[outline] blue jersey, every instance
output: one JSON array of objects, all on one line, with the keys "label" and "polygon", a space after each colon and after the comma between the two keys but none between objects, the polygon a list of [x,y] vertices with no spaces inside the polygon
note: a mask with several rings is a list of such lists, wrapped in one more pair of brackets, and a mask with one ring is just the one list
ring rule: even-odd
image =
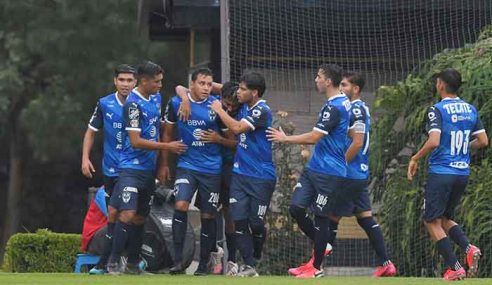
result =
[{"label": "blue jersey", "polygon": [[119,165],[121,169],[131,169],[149,171],[155,171],[156,165],[157,151],[152,150],[138,149],[133,148],[128,137],[127,131],[136,131],[140,132],[140,137],[146,140],[159,142],[161,110],[161,96],[159,93],[151,95],[148,99],[144,98],[135,88],[128,97],[124,107],[124,116],[125,132],[123,132],[123,149]]},{"label": "blue jersey", "polygon": [[435,132],[440,132],[440,144],[432,153],[429,160],[429,172],[436,174],[469,175],[470,151],[470,143],[472,140],[472,136],[485,131],[478,115],[476,108],[457,97],[455,98],[446,98],[432,107],[428,109],[426,129],[428,133]]},{"label": "blue jersey", "polygon": [[262,179],[271,180],[276,179],[275,168],[272,159],[272,143],[266,138],[266,131],[272,124],[272,114],[270,109],[264,100],[259,100],[255,105],[249,108],[247,104],[243,104],[240,109],[238,115],[238,119],[245,122],[250,126],[250,130],[237,136],[238,142],[234,161],[233,172],[243,175]]},{"label": "blue jersey", "polygon": [[221,170],[222,160],[221,151],[222,147],[218,144],[212,143],[206,143],[201,140],[201,132],[209,129],[220,132],[220,121],[218,116],[210,107],[211,103],[218,99],[212,95],[202,101],[195,101],[189,96],[191,107],[191,114],[188,120],[184,122],[178,119],[178,112],[181,99],[176,96],[171,99],[167,105],[165,119],[167,123],[173,124],[177,124],[177,134],[179,139],[188,146],[187,150],[178,157],[178,167],[211,174],[220,174]]},{"label": "blue jersey", "polygon": [[318,121],[313,129],[315,131],[320,132],[325,135],[315,144],[313,154],[307,166],[309,170],[320,173],[333,176],[345,177],[347,172],[346,168],[345,153],[347,147],[346,143],[349,124],[349,119],[351,106],[350,102],[345,94],[339,94],[328,99],[322,108],[319,114]]},{"label": "blue jersey", "polygon": [[[356,133],[364,133],[364,141],[361,149],[356,155],[350,162],[347,167],[347,178],[354,179],[369,179],[369,168],[368,164],[369,150],[370,128],[370,115],[369,110],[365,103],[359,99],[351,102],[352,108],[351,106],[349,129],[353,130]],[[347,144],[347,149],[352,142],[352,138],[348,137]]]},{"label": "blue jersey", "polygon": [[114,177],[118,176],[118,167],[120,156],[122,149],[123,114],[123,103],[118,100],[117,93],[112,93],[102,98],[98,101],[93,114],[89,122],[88,127],[96,132],[102,128],[104,129],[104,152],[102,166],[104,175],[107,176]]}]

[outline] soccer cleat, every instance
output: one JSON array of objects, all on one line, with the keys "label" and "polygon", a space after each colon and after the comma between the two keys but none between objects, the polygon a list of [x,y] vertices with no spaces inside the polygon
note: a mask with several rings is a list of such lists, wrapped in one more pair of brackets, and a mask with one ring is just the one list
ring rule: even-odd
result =
[{"label": "soccer cleat", "polygon": [[[308,268],[312,267],[312,265],[314,261],[314,252],[313,250],[311,257],[308,262],[305,263],[300,265],[299,267],[291,268],[288,270],[288,274],[294,276],[296,276],[302,273],[302,271]],[[325,250],[324,255],[326,257],[332,254],[332,248],[331,244],[328,243]]]},{"label": "soccer cleat", "polygon": [[481,252],[479,248],[473,245],[470,245],[470,247],[466,255],[466,263],[468,267],[467,277],[476,277],[478,273],[478,264],[481,257]]},{"label": "soccer cleat", "polygon": [[122,271],[120,265],[117,263],[108,263],[107,266],[107,273],[110,275],[121,275],[122,273]]},{"label": "soccer cleat", "polygon": [[179,262],[174,265],[174,266],[169,269],[169,273],[172,275],[184,274],[186,269],[182,263],[183,262]]},{"label": "soccer cleat", "polygon": [[237,275],[239,270],[238,265],[238,264],[231,261],[228,261],[227,265],[226,266],[226,275],[229,276],[235,276]]},{"label": "soccer cleat", "polygon": [[126,266],[124,273],[126,274],[135,275],[154,275],[151,273],[147,272],[144,270],[143,270],[141,265],[140,262],[137,264],[127,263]]},{"label": "soccer cleat", "polygon": [[259,275],[254,267],[248,265],[244,265],[242,268],[242,269],[237,275],[237,276],[242,277],[258,277]]},{"label": "soccer cleat", "polygon": [[222,264],[224,253],[224,251],[221,246],[220,248],[218,245],[217,250],[217,252],[211,252],[211,265],[212,271],[211,269],[212,274],[214,274],[218,275],[222,274],[223,264]]},{"label": "soccer cleat", "polygon": [[311,267],[312,267],[314,260],[314,255],[312,255],[308,262],[305,263],[300,265],[299,267],[291,268],[288,270],[288,274],[294,276],[296,276],[300,274],[305,270]]},{"label": "soccer cleat", "polygon": [[462,280],[466,277],[466,273],[464,269],[462,268],[456,271],[449,268],[444,274],[443,279],[443,280],[450,281],[455,281]]},{"label": "soccer cleat", "polygon": [[195,276],[204,276],[208,275],[209,270],[207,269],[209,268],[208,263],[206,263],[200,262],[195,272],[194,273]]},{"label": "soccer cleat", "polygon": [[390,262],[387,264],[382,266],[378,266],[373,274],[373,277],[377,278],[380,277],[391,277],[396,275],[396,268],[392,262]]},{"label": "soccer cleat", "polygon": [[95,267],[93,267],[89,272],[90,275],[102,275],[106,273],[107,273],[106,269],[102,269]]},{"label": "soccer cleat", "polygon": [[308,279],[309,278],[319,278],[324,276],[324,273],[322,269],[319,269],[315,268],[311,263],[311,266],[304,268],[304,269],[301,273],[296,276],[296,278]]}]

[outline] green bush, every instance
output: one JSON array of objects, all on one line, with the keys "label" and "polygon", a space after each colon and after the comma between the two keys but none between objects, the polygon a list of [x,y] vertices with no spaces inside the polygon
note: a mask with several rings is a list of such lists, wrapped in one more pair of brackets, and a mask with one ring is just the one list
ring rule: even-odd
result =
[{"label": "green bush", "polygon": [[4,259],[4,270],[11,272],[72,272],[76,259],[76,255],[79,251],[81,236],[78,234],[71,234],[53,233],[47,230],[43,229],[33,233],[19,233],[12,236],[7,243]]},{"label": "green bush", "polygon": [[[383,86],[376,91],[375,113],[379,115],[372,132],[371,157],[371,172],[376,181],[373,191],[374,198],[381,206],[381,223],[394,260],[401,275],[410,276],[433,276],[440,275],[443,267],[435,246],[429,239],[421,218],[423,201],[423,191],[427,170],[427,163],[422,159],[416,179],[411,183],[405,178],[410,153],[416,151],[427,139],[424,128],[426,109],[440,99],[433,92],[432,76],[437,72],[449,67],[455,68],[462,74],[463,82],[459,96],[477,107],[482,121],[490,137],[492,126],[492,55],[492,25],[483,30],[476,43],[466,45],[462,48],[445,50],[419,66],[404,80],[392,86]],[[462,225],[472,242],[481,248],[483,255],[480,270],[480,276],[492,277],[492,207],[492,147],[473,152],[470,180],[461,206],[457,211],[456,221]]]}]

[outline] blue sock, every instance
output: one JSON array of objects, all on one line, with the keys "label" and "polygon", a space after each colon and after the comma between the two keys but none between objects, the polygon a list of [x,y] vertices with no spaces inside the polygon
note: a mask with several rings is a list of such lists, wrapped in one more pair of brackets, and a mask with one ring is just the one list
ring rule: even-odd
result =
[{"label": "blue sock", "polygon": [[253,244],[253,256],[256,260],[260,260],[262,255],[263,246],[266,239],[266,228],[264,224],[265,223],[256,223],[258,224],[250,225],[252,234]]},{"label": "blue sock", "polygon": [[459,225],[455,225],[450,229],[448,233],[450,238],[457,244],[458,244],[461,249],[467,253],[470,247],[470,243],[467,237],[460,226]]},{"label": "blue sock", "polygon": [[236,244],[242,257],[245,264],[254,267],[256,264],[255,260],[253,256],[253,243],[252,238],[249,227],[248,220],[241,220],[235,221],[236,239]]},{"label": "blue sock", "polygon": [[108,221],[107,226],[107,232],[104,238],[105,238],[103,248],[103,252],[96,267],[97,268],[102,269],[106,268],[107,262],[109,257],[111,253],[112,248],[113,234],[115,223],[109,223]]},{"label": "blue sock", "polygon": [[312,241],[314,241],[315,237],[315,230],[313,222],[309,217],[306,212],[306,209],[299,207],[295,205],[290,205],[289,210],[290,215],[295,219],[299,227],[304,234]]},{"label": "blue sock", "polygon": [[215,246],[216,238],[215,239],[216,233],[216,223],[215,218],[210,219],[206,219],[202,218],[201,221],[200,247],[200,263],[208,264],[209,259],[212,246]]},{"label": "blue sock", "polygon": [[118,221],[115,225],[113,235],[113,239],[111,255],[110,260],[111,263],[119,263],[121,255],[124,250],[126,246],[127,241],[130,229],[130,225],[129,224]]},{"label": "blue sock", "polygon": [[128,259],[128,263],[133,264],[138,264],[140,261],[140,254],[142,245],[144,225],[131,225],[131,228],[130,233],[128,239],[128,248],[127,253]]},{"label": "blue sock", "polygon": [[180,210],[175,210],[173,218],[172,228],[174,245],[174,263],[176,264],[182,261],[182,257],[185,237],[187,228],[187,212],[179,211]]},{"label": "blue sock", "polygon": [[327,242],[334,246],[334,241],[335,243],[338,227],[339,223],[335,222],[331,220],[330,219],[329,224],[328,237]]},{"label": "blue sock", "polygon": [[228,253],[228,261],[232,261],[232,262],[236,263],[236,247],[235,234],[233,233],[225,233],[226,237],[226,241]]},{"label": "blue sock", "polygon": [[436,242],[440,255],[444,258],[445,264],[454,270],[459,270],[457,269],[463,268],[462,267],[458,261],[457,258],[452,249],[451,243],[448,237],[446,237]]},{"label": "blue sock", "polygon": [[313,266],[319,270],[324,259],[324,252],[327,245],[327,241],[329,233],[329,220],[327,217],[315,216],[315,228],[316,234],[315,232],[314,247],[314,259]]},{"label": "blue sock", "polygon": [[383,265],[389,261],[389,259],[384,241],[384,238],[380,226],[376,222],[373,217],[364,217],[366,218],[357,219],[357,222],[366,233],[372,246],[374,249],[379,260],[379,265]]}]

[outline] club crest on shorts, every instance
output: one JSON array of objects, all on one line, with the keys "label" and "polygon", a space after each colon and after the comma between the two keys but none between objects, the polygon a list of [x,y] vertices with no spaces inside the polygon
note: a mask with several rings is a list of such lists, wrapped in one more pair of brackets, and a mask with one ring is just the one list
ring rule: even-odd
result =
[{"label": "club crest on shorts", "polygon": [[129,192],[123,192],[122,197],[122,199],[124,203],[128,203],[131,197],[131,193]]}]

